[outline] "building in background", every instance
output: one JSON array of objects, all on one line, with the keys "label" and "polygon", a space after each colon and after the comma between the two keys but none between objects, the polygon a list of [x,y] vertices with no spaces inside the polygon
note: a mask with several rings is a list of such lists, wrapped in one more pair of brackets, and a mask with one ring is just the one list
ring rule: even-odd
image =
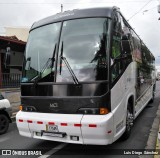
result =
[{"label": "building in background", "polygon": [[27,39],[28,38],[29,30],[28,28],[24,28],[16,27],[18,28],[12,27],[7,27],[0,29],[2,30],[0,38],[0,91],[4,97],[5,98],[7,98],[10,102],[12,106],[12,111],[14,116],[19,109],[20,101],[20,85],[22,73],[22,65],[25,48]]},{"label": "building in background", "polygon": [[22,64],[24,53],[26,42],[23,41],[18,39],[16,36],[0,36],[0,88],[18,88],[20,85],[21,76],[22,72]]},{"label": "building in background", "polygon": [[22,64],[25,48],[25,47],[29,32],[29,28],[15,27],[3,27],[5,28],[5,32],[3,36],[0,36],[0,89],[3,88],[18,88],[20,85],[21,78],[22,72]]}]

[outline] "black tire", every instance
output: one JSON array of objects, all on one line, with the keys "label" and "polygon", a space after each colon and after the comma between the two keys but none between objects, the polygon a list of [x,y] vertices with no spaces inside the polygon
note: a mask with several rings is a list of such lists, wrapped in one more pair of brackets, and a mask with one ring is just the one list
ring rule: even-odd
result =
[{"label": "black tire", "polygon": [[[150,102],[151,103],[155,102],[154,101],[154,94],[153,94],[151,99]],[[154,92],[153,91],[153,93],[154,93]]]},{"label": "black tire", "polygon": [[155,88],[153,88],[152,95],[152,99],[151,97],[150,103],[153,103],[155,98],[155,93],[154,92]]},{"label": "black tire", "polygon": [[133,125],[133,115],[130,104],[129,103],[127,109],[126,122],[126,129],[123,135],[122,136],[122,140],[127,140],[131,134],[131,130]]},{"label": "black tire", "polygon": [[0,114],[0,135],[6,133],[8,129],[9,125],[9,120],[7,116],[3,114]]}]

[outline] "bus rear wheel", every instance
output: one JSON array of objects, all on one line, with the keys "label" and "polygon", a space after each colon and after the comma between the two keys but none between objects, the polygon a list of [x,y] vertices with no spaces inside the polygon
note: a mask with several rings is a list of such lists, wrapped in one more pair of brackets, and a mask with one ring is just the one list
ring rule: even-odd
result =
[{"label": "bus rear wheel", "polygon": [[122,136],[122,140],[127,140],[129,137],[131,133],[131,131],[133,124],[134,119],[133,118],[133,114],[131,110],[131,106],[129,105],[128,104],[126,119],[126,129],[123,135]]},{"label": "bus rear wheel", "polygon": [[155,85],[154,85],[152,93],[152,97],[150,101],[150,103],[153,103],[154,102],[155,94]]}]

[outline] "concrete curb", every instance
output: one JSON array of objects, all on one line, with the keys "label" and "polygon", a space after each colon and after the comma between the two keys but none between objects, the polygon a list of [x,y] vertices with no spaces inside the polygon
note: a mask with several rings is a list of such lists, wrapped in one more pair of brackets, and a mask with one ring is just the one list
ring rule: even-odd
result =
[{"label": "concrete curb", "polygon": [[[159,126],[159,130],[157,140],[156,146],[156,150],[160,152],[160,124]],[[160,153],[159,155],[155,155],[154,158],[160,158]]]},{"label": "concrete curb", "polygon": [[3,88],[1,89],[0,90],[2,92],[20,92],[20,88]]},{"label": "concrete curb", "polygon": [[[157,111],[156,116],[153,122],[152,127],[150,131],[150,134],[146,145],[145,150],[153,149],[157,149],[156,147],[157,143],[159,127],[160,123],[160,103]],[[138,157],[140,158],[154,158],[154,155],[142,155],[140,156]],[[159,158],[158,156],[157,158]]]}]

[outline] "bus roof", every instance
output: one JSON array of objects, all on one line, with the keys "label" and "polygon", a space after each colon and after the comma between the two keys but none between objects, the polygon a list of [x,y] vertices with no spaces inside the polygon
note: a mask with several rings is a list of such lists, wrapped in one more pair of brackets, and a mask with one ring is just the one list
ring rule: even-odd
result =
[{"label": "bus roof", "polygon": [[106,7],[104,8],[95,8],[79,9],[75,9],[70,11],[66,11],[61,13],[58,13],[54,15],[43,19],[37,22],[35,22],[31,28],[31,30],[38,27],[52,23],[66,20],[81,18],[98,17],[106,17],[111,18],[112,16],[112,11],[119,8],[115,7]]}]

